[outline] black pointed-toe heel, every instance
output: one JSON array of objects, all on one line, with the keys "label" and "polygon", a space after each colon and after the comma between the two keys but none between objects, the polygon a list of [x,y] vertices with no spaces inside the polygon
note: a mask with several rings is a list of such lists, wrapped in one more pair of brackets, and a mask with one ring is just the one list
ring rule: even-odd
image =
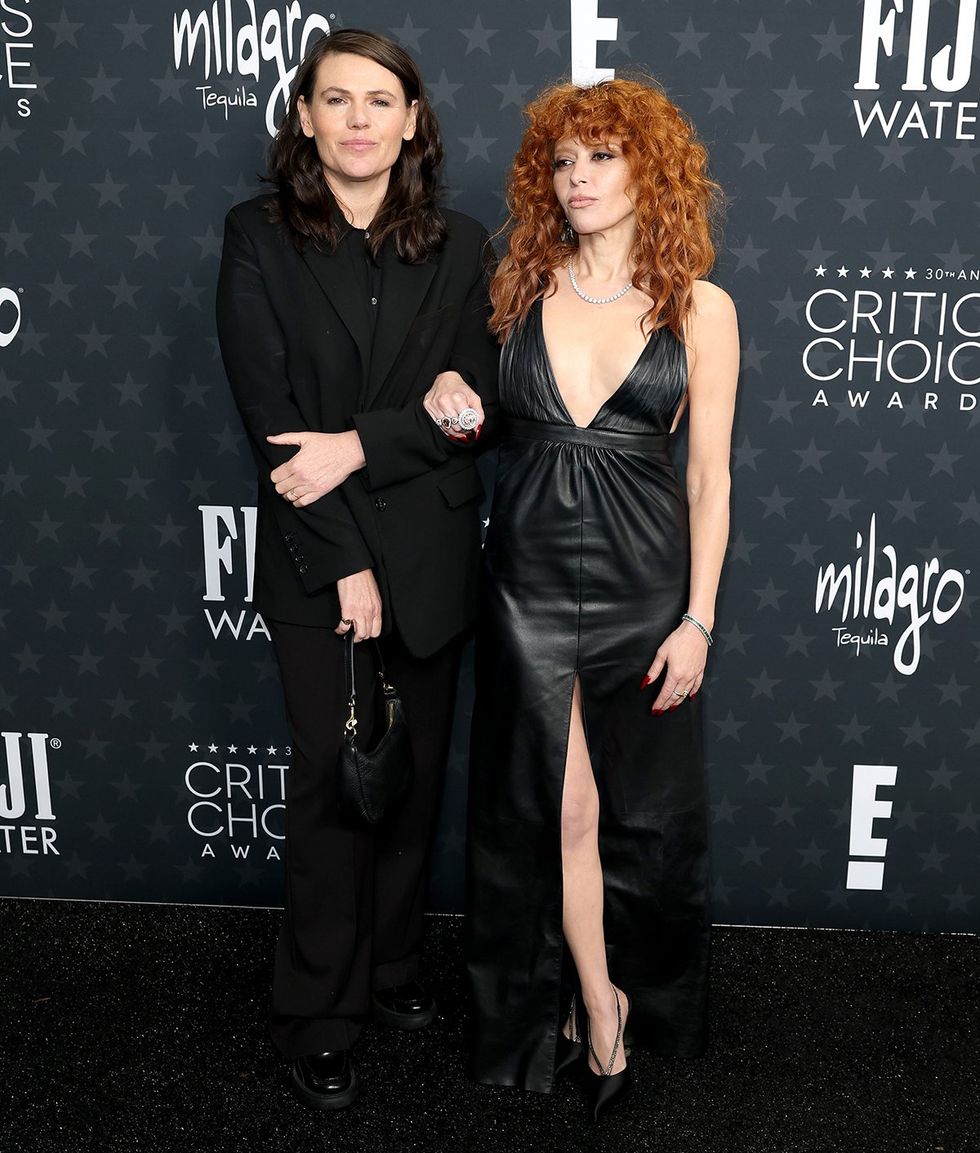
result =
[{"label": "black pointed-toe heel", "polygon": [[[614,989],[617,1007],[617,1033],[609,1060],[604,1069],[595,1051],[591,1039],[591,1025],[587,1019],[587,1042],[589,1051],[596,1064],[602,1072],[597,1075],[589,1068],[587,1081],[589,1102],[593,1121],[597,1122],[615,1103],[624,1101],[631,1088],[631,1071],[628,1066],[616,1074],[611,1073],[623,1039],[623,1020],[618,990]],[[629,1001],[627,997],[627,1014],[629,1011]]]},{"label": "black pointed-toe heel", "polygon": [[559,1031],[555,1053],[555,1077],[562,1075],[582,1060],[585,1048],[578,1030],[576,1007],[576,997],[573,993],[570,1005],[568,1020],[570,1035],[566,1036],[563,1031]]}]

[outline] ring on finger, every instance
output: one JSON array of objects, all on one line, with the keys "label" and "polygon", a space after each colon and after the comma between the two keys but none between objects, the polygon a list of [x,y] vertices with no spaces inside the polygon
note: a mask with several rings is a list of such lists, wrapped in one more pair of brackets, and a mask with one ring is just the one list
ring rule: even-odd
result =
[{"label": "ring on finger", "polygon": [[466,407],[460,411],[457,418],[459,426],[463,431],[471,431],[476,428],[479,423],[479,413],[472,407]]}]

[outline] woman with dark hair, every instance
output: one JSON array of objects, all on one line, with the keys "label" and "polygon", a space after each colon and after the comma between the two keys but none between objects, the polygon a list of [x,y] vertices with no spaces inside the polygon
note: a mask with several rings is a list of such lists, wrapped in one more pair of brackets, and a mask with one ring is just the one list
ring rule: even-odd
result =
[{"label": "woman with dark hair", "polygon": [[[699,698],[728,528],[729,456],[738,362],[737,323],[730,298],[703,278],[714,263],[710,223],[720,194],[689,123],[653,82],[618,79],[582,89],[565,83],[547,91],[526,110],[530,121],[509,178],[510,245],[492,284],[493,330],[504,340],[499,392],[504,429],[485,557],[485,583],[477,645],[477,693],[470,789],[468,964],[476,1011],[475,1075],[480,1080],[549,1092],[557,1073],[579,1062],[595,1118],[628,1088],[627,1043],[646,1043],[662,1054],[695,1054],[703,1044],[708,940],[706,834]],[[690,428],[685,492],[672,467],[670,440],[686,410]]]},{"label": "woman with dark hair", "polygon": [[[428,856],[448,744],[461,635],[474,619],[479,548],[479,480],[471,453],[495,389],[498,354],[488,330],[487,234],[475,221],[437,206],[441,138],[416,65],[396,43],[368,32],[342,29],[318,41],[300,65],[268,162],[274,193],[234,207],[227,219],[217,301],[218,334],[226,371],[260,471],[254,600],[271,630],[293,743],[286,802],[286,903],[275,964],[271,1026],[273,1040],[290,1061],[293,1090],[307,1104],[332,1110],[350,1104],[358,1092],[350,1050],[365,1022],[373,1018],[404,1029],[422,1028],[434,1018],[434,1001],[417,974]],[[377,647],[403,702],[414,762],[414,785],[393,814],[374,826],[351,821],[340,807],[335,770],[347,712],[343,634],[379,643],[355,646],[360,734],[372,729]],[[477,407],[460,415],[465,394]],[[424,400],[438,381],[439,401]]]}]

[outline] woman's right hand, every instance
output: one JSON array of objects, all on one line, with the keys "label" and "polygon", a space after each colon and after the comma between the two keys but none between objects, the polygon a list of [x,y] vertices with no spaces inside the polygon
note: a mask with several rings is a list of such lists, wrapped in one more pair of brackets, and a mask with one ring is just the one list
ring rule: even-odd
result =
[{"label": "woman's right hand", "polygon": [[[452,439],[464,442],[478,439],[485,417],[481,399],[460,374],[454,371],[439,373],[423,399],[424,409],[445,435]],[[478,420],[475,428],[469,431],[444,423],[445,419],[451,422],[466,408],[476,411]]]},{"label": "woman's right hand", "polygon": [[366,569],[339,579],[337,583],[341,619],[335,631],[338,635],[344,635],[353,627],[355,643],[380,635],[382,622],[382,604],[376,580],[372,570]]}]

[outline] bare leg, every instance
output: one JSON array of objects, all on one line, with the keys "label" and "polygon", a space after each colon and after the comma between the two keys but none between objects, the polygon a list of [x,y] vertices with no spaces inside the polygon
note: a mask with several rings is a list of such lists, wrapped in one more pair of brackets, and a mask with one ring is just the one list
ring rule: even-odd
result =
[{"label": "bare leg", "polygon": [[[561,820],[563,888],[563,930],[578,973],[585,1011],[591,1023],[592,1044],[604,1067],[615,1044],[617,1025],[616,998],[607,970],[603,926],[603,881],[598,845],[599,799],[585,737],[580,684],[575,678],[566,759]],[[616,1073],[625,1067],[625,1056],[621,1044],[612,1072]],[[621,994],[620,999],[624,1021],[626,1014],[626,1000]],[[584,1022],[580,1020],[579,1029],[585,1041]],[[590,1057],[593,1071],[600,1071]]]}]

